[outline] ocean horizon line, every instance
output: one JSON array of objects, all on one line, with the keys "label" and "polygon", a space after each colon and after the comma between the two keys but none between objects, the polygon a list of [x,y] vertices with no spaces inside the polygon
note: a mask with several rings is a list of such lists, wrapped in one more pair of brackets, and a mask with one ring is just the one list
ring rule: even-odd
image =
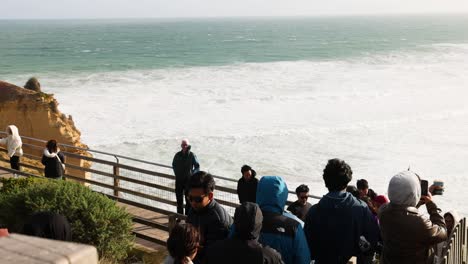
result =
[{"label": "ocean horizon line", "polygon": [[303,14],[281,15],[251,15],[241,16],[237,15],[233,16],[183,16],[153,17],[63,17],[49,18],[41,17],[27,18],[23,17],[13,18],[0,18],[0,21],[77,21],[121,21],[125,20],[126,21],[130,20],[135,21],[146,21],[150,20],[165,21],[208,20],[218,20],[231,19],[235,20],[242,19],[286,19],[284,20],[307,19],[334,18],[356,18],[354,17],[365,18],[367,17],[372,18],[409,17],[416,18],[420,17],[422,18],[436,16],[459,16],[468,15],[468,12],[442,12],[420,13],[409,12],[405,13],[376,13],[336,14],[329,13],[319,14]]}]

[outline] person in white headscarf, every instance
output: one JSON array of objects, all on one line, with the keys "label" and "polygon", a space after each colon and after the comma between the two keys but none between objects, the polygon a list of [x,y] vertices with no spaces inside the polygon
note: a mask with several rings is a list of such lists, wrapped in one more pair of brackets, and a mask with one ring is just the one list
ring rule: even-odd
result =
[{"label": "person in white headscarf", "polygon": [[10,164],[11,168],[19,171],[20,169],[19,164],[20,158],[23,154],[22,145],[22,141],[18,131],[18,128],[14,125],[9,125],[6,130],[7,136],[7,137],[0,139],[0,144],[5,145],[7,149],[8,156],[10,157]]},{"label": "person in white headscarf", "polygon": [[[407,264],[421,264],[432,263],[434,255],[432,251],[434,245],[447,239],[447,232],[445,223],[440,211],[432,200],[432,196],[429,192],[427,196],[421,196],[420,178],[413,172],[409,171],[403,171],[394,176],[389,183],[388,192],[390,203],[382,206],[379,211],[379,215],[381,231],[384,247],[381,259],[381,263],[385,264],[390,263]],[[421,214],[415,206],[421,200],[426,206],[430,217],[429,219]]]}]

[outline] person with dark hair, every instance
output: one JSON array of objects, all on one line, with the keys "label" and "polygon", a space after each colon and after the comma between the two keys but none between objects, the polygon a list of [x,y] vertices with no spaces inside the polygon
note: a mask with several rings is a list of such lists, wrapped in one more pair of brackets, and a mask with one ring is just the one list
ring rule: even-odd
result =
[{"label": "person with dark hair", "polygon": [[309,197],[309,189],[307,185],[302,184],[297,187],[295,191],[297,196],[298,200],[292,203],[287,209],[289,211],[303,221],[304,221],[308,211],[312,205],[308,202],[307,201]]},{"label": "person with dark hair", "polygon": [[284,211],[288,195],[288,189],[286,184],[282,178],[278,176],[265,176],[260,179],[257,190],[257,203],[261,209],[263,216],[263,224],[259,240],[263,245],[267,245],[278,251],[281,255],[283,260],[286,264],[301,264],[310,262],[310,255],[302,226],[301,220],[291,214]]},{"label": "person with dark hair", "polygon": [[359,191],[359,198],[368,197],[372,200],[377,196],[377,194],[374,190],[370,189],[369,188],[368,180],[362,179],[359,180],[358,179],[356,184]]},{"label": "person with dark hair", "polygon": [[237,188],[237,192],[239,200],[241,204],[245,202],[251,202],[255,203],[256,199],[256,194],[258,182],[258,178],[255,178],[256,174],[255,170],[254,170],[249,166],[247,165],[243,165],[241,169],[242,176],[238,181]]},{"label": "person with dark hair", "polygon": [[267,246],[263,246],[258,241],[262,227],[263,215],[258,205],[250,202],[246,202],[236,208],[234,216],[234,232],[233,237],[225,240],[216,242],[215,244],[207,249],[207,264],[218,264],[216,263],[231,264],[245,263],[254,264],[282,264],[281,255],[273,249]]},{"label": "person with dark hair", "polygon": [[200,251],[196,259],[196,263],[203,259],[205,255],[204,249],[217,241],[227,238],[232,221],[231,217],[222,206],[218,204],[214,198],[215,181],[212,175],[203,171],[199,171],[190,178],[188,186],[188,199],[191,204],[191,208],[187,216],[187,222],[195,226],[200,231]]},{"label": "person with dark hair", "polygon": [[360,196],[361,197],[367,196],[369,188],[368,181],[364,179],[358,179],[356,183],[357,189],[359,190]]},{"label": "person with dark hair", "polygon": [[181,142],[181,151],[176,153],[173,159],[172,166],[176,180],[175,181],[175,189],[177,205],[177,213],[184,214],[184,194],[186,203],[185,208],[185,214],[189,214],[188,213],[190,206],[186,198],[187,184],[192,174],[198,171],[200,167],[197,157],[191,150],[188,139],[183,139]]},{"label": "person with dark hair", "polygon": [[356,198],[350,193],[346,192],[347,185],[352,179],[352,172],[351,168],[345,161],[338,159],[330,159],[323,172],[323,177],[325,184],[329,191],[318,203],[312,206],[307,215],[304,228],[309,246],[311,256],[316,264],[329,263],[347,263],[352,256],[358,256],[358,264],[360,258],[367,259],[365,256],[372,254],[374,249],[377,244],[379,233],[378,225],[368,207]]},{"label": "person with dark hair", "polygon": [[166,258],[163,264],[193,264],[192,260],[194,259],[197,254],[199,245],[200,237],[197,229],[187,222],[186,224],[179,224],[175,225],[171,231],[168,239],[167,240],[167,248],[170,255]]},{"label": "person with dark hair", "polygon": [[64,165],[65,159],[64,155],[60,151],[57,145],[57,140],[51,139],[46,143],[46,147],[43,152],[43,155],[41,161],[44,166],[45,164],[44,174],[45,172],[45,177],[53,179],[62,179],[64,173],[65,167]]},{"label": "person with dark hair", "polygon": [[50,212],[39,212],[32,215],[25,224],[23,228],[23,233],[27,235],[63,241],[71,241],[72,237],[71,228],[69,223],[65,216],[56,213]]},{"label": "person with dark hair", "polygon": [[[438,243],[447,240],[447,232],[446,225],[437,205],[433,201],[429,191],[426,196],[421,196],[421,187],[419,178],[413,171],[403,171],[394,176],[390,181],[388,189],[390,203],[383,205],[379,211],[379,215],[381,231],[383,242],[383,253],[380,261],[384,264],[390,263],[413,264],[433,263],[434,252],[433,247]],[[416,206],[421,200],[426,206],[429,218],[421,214]]]},{"label": "person with dark hair", "polygon": [[[15,125],[9,125],[6,129],[7,137],[3,138],[0,139],[0,144],[5,145],[7,149],[7,153],[10,158],[10,163],[11,169],[20,170],[20,168],[19,164],[20,158],[23,154],[22,145],[22,140],[19,134],[18,129]],[[16,177],[16,173],[14,176]]]}]

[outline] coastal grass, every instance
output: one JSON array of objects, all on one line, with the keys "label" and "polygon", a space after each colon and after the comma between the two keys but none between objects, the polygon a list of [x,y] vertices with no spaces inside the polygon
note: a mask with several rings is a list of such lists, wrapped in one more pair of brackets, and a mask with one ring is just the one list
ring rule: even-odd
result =
[{"label": "coastal grass", "polygon": [[29,216],[36,212],[45,211],[55,212],[64,215],[70,223],[72,231],[72,241],[96,246],[101,260],[106,260],[106,263],[118,263],[127,257],[134,244],[134,237],[131,233],[132,227],[131,217],[124,209],[119,207],[116,203],[103,195],[95,192],[84,186],[74,182],[59,180],[52,180],[40,178],[12,178],[8,179],[1,179],[3,186],[0,190],[0,222],[4,224],[13,232],[22,232],[22,228]]}]

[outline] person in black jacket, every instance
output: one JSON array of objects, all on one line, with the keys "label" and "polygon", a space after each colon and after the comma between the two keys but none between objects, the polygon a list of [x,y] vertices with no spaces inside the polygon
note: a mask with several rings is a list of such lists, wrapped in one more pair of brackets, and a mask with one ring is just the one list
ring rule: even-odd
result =
[{"label": "person in black jacket", "polygon": [[281,256],[277,251],[267,246],[262,246],[258,241],[262,227],[263,215],[258,205],[254,203],[246,202],[237,207],[234,216],[234,233],[233,237],[225,240],[216,242],[215,244],[207,249],[207,264],[217,263],[232,264],[244,263],[255,264],[279,264],[283,263]]},{"label": "person in black jacket", "polygon": [[218,240],[223,240],[228,237],[230,227],[233,221],[225,209],[218,204],[214,198],[214,193],[215,184],[213,176],[203,171],[199,171],[190,178],[188,186],[188,199],[192,205],[187,216],[187,222],[198,228],[200,235],[200,249],[194,262],[197,263],[204,259],[205,249]]},{"label": "person in black jacket", "polygon": [[290,205],[288,206],[287,210],[289,211],[303,221],[305,221],[305,218],[309,209],[310,209],[312,205],[308,202],[307,202],[309,193],[309,189],[307,185],[302,184],[297,187],[295,191],[298,199]]},{"label": "person in black jacket", "polygon": [[237,192],[239,200],[241,204],[245,202],[251,202],[255,203],[256,201],[256,193],[257,191],[258,179],[254,177],[256,176],[256,172],[251,167],[247,165],[243,165],[241,169],[242,176],[238,181],[237,188]]},{"label": "person in black jacket", "polygon": [[373,253],[378,241],[380,232],[377,222],[366,204],[359,200],[350,193],[346,191],[348,183],[352,180],[352,169],[345,161],[338,159],[330,159],[323,172],[323,177],[325,184],[329,191],[319,202],[311,207],[306,217],[304,229],[306,235],[311,256],[316,264],[320,264],[324,263],[329,264],[345,264],[353,256],[357,256],[359,263]]},{"label": "person in black jacket", "polygon": [[57,146],[57,141],[53,139],[46,142],[46,147],[43,152],[42,160],[41,161],[44,166],[45,164],[44,174],[45,172],[45,177],[55,179],[61,179],[64,174],[64,167],[63,163],[65,162],[65,157],[60,151]]},{"label": "person in black jacket", "polygon": [[[191,176],[194,172],[198,171],[200,166],[195,153],[191,152],[191,147],[189,143],[188,139],[183,139],[181,143],[181,151],[177,152],[174,157],[172,164],[173,170],[176,178],[175,183],[175,189],[177,204],[177,213],[184,214],[184,195],[186,195],[187,184]],[[185,210],[185,214],[187,214],[190,207],[188,202],[186,202]]]}]

